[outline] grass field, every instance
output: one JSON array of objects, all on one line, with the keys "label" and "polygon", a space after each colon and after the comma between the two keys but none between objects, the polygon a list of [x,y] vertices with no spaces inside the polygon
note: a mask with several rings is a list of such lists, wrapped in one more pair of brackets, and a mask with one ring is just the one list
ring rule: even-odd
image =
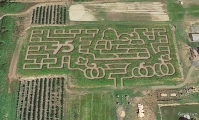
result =
[{"label": "grass field", "polygon": [[[11,17],[4,17],[4,18],[0,20],[0,60],[0,67],[1,65],[0,74],[1,79],[0,82],[0,104],[1,108],[0,113],[0,119],[3,120],[14,120],[16,115],[16,111],[17,95],[18,83],[14,82],[8,85],[7,76],[9,69],[10,62],[16,43],[16,41],[13,41],[12,35],[14,27],[15,27],[14,22],[15,24],[15,19]],[[9,86],[12,92],[10,94],[8,90]],[[17,92],[14,92],[15,91]]]},{"label": "grass field", "polygon": [[88,94],[77,96],[77,95],[72,97],[67,103],[67,112],[66,116],[67,120],[116,120],[116,110],[114,106],[115,103],[113,102],[114,100],[112,93],[91,93],[93,94]]},{"label": "grass field", "polygon": [[[115,79],[119,80],[124,77],[128,77],[124,84],[127,85],[137,84],[141,85],[145,83],[148,79],[148,85],[157,84],[175,84],[174,78],[180,78],[180,74],[173,41],[172,39],[170,27],[167,25],[153,25],[155,24],[147,25],[136,25],[124,24],[119,24],[111,24],[107,25],[97,24],[89,25],[85,24],[81,24],[73,26],[61,27],[45,27],[32,28],[28,30],[28,36],[20,55],[20,59],[18,67],[18,74],[30,76],[31,75],[58,74],[70,74],[78,79],[77,84],[84,85],[101,85],[105,84],[109,85],[113,84],[113,80],[103,80],[105,79]],[[55,35],[52,31],[56,29],[66,29],[67,32],[70,29],[77,29],[72,32],[78,32],[79,29],[93,29],[93,31],[99,30],[93,39],[90,34],[87,33],[83,30],[81,34],[77,34],[75,38],[69,38],[73,41],[72,43],[74,46],[74,50],[66,54],[71,56],[70,68],[66,65],[62,69],[48,68],[45,64],[41,69],[31,63],[33,60],[25,60],[25,55],[31,54],[48,54],[55,57],[55,58],[59,58],[57,64],[51,66],[56,67],[60,67],[62,63],[61,58],[65,53],[61,53],[61,50],[65,50],[62,48],[55,56],[52,52],[52,49],[56,49],[56,47],[52,47],[52,41],[60,41],[60,44],[64,44],[64,39],[60,37],[67,37],[67,35],[61,34],[62,30],[58,30],[59,34]],[[169,43],[161,43],[160,47],[161,46],[168,46],[170,49],[170,56],[172,59],[168,62],[173,65],[175,69],[175,73],[171,76],[164,75],[160,76],[153,75],[153,71],[149,71],[148,75],[153,77],[140,77],[138,72],[134,72],[135,76],[139,76],[137,78],[133,78],[131,71],[135,66],[139,67],[140,63],[144,61],[146,65],[152,66],[156,64],[156,63],[160,63],[159,58],[163,55],[168,54],[165,48],[160,48],[164,51],[156,53],[155,54],[152,46],[151,48],[151,44],[154,44],[154,49],[157,50],[159,46],[157,43],[159,38],[166,39],[160,35],[156,32],[154,32],[155,38],[155,42],[149,40],[145,34],[151,34],[151,28],[159,28],[168,30],[165,32],[159,32],[163,35],[167,35]],[[38,52],[35,47],[32,47],[28,54],[26,53],[28,46],[37,46],[41,44],[38,40],[38,37],[42,38],[44,42],[42,44],[48,46],[49,51],[42,49]],[[107,28],[111,28],[117,31],[117,35],[111,30],[106,31],[106,33],[103,39],[112,40],[117,40],[106,46],[103,42],[102,37],[103,34]],[[30,59],[37,59],[37,63],[42,62],[43,56],[33,56],[31,55],[27,57]],[[108,50],[112,43],[121,46],[119,47],[124,48],[119,51],[123,52],[122,54],[118,52],[117,48],[112,47],[111,50]],[[36,33],[37,32],[41,32],[41,30],[45,30],[43,34],[33,34],[31,38],[31,33],[34,29]],[[146,53],[142,54],[143,48],[149,50],[150,58]],[[136,50],[132,50],[132,54],[126,52],[127,49],[132,49],[128,47],[136,48]],[[154,67],[157,74],[161,74],[160,68]],[[22,69],[24,64],[31,64],[27,69]],[[50,35],[53,39],[44,37],[48,34],[48,30],[50,30]],[[167,69],[166,67],[161,68],[165,72],[172,69],[171,67]],[[131,40],[134,45],[129,45],[132,43],[127,43],[124,39]],[[77,63],[79,57],[84,59],[81,63]],[[121,63],[125,63],[132,64],[125,68],[123,67],[126,65]],[[114,64],[108,69],[105,64]],[[141,70],[141,74],[147,74],[147,71]],[[90,81],[87,79],[93,79],[94,75],[97,80]],[[138,39],[142,40],[146,43],[139,43],[142,41],[134,41]],[[97,64],[97,68],[92,68],[93,64]],[[90,45],[86,45],[89,40],[92,40]],[[139,53],[141,58],[137,58],[136,53]],[[117,59],[114,53],[118,53],[119,57]],[[135,30],[132,28],[138,28],[135,33],[131,33]],[[98,50],[104,50],[102,55]],[[48,63],[52,63],[54,61],[49,59]],[[146,33],[146,30],[140,28],[145,28],[150,31]],[[136,80],[137,81],[131,82],[132,78]],[[164,59],[168,60],[170,57],[165,57]],[[85,63],[86,58],[88,60],[88,64]],[[99,48],[94,49],[97,44]],[[130,33],[135,34],[130,37]],[[27,42],[30,40],[33,40],[33,42]],[[89,50],[89,53],[86,53],[86,50]],[[100,70],[105,71],[104,74]],[[128,71],[124,74],[124,70]],[[113,74],[110,78],[109,74]],[[31,69],[36,67],[36,69],[32,70]],[[129,56],[133,58],[128,59]],[[81,47],[81,53],[79,47]],[[119,41],[119,39],[122,40],[124,41]],[[59,35],[56,39],[55,37]],[[107,60],[109,58],[112,60]],[[79,40],[82,39],[82,42]],[[34,42],[35,40],[38,42]],[[161,79],[164,78],[164,80]]]},{"label": "grass field", "polygon": [[7,3],[2,4],[4,3],[1,3],[0,10],[1,12],[6,13],[16,13],[23,9],[24,8],[24,4],[22,3],[11,3],[5,2]]},{"label": "grass field", "polygon": [[198,112],[199,105],[178,105],[176,106],[167,106],[161,107],[162,120],[178,120],[182,115],[187,113],[191,115],[189,116],[192,116],[192,118],[197,118],[198,120],[199,116],[199,110]]},{"label": "grass field", "polygon": [[194,17],[197,18],[199,14],[199,9],[198,11],[199,4],[198,6],[196,2],[195,5],[193,1],[193,3],[188,5],[189,6],[180,5],[177,0],[167,0],[167,9],[169,14],[170,20],[174,22],[178,21],[182,21],[184,20],[184,16]]},{"label": "grass field", "polygon": [[184,7],[182,5],[178,4],[178,2],[174,0],[167,0],[167,8],[170,20],[173,21],[179,21],[183,20],[185,13],[186,12]]}]

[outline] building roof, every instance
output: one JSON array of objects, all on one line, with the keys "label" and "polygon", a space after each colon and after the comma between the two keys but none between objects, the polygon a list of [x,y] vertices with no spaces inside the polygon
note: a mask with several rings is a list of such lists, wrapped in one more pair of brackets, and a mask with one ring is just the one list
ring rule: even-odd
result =
[{"label": "building roof", "polygon": [[167,94],[163,93],[161,93],[161,97],[167,97]]},{"label": "building roof", "polygon": [[144,112],[143,105],[142,104],[138,104],[138,117],[144,117]]},{"label": "building roof", "polygon": [[174,97],[178,95],[176,93],[172,93],[171,92],[170,96]]},{"label": "building roof", "polygon": [[194,34],[193,32],[192,36],[192,40],[195,42],[199,42],[199,34]]},{"label": "building roof", "polygon": [[187,114],[182,117],[189,119],[187,120],[191,119],[190,115]]}]

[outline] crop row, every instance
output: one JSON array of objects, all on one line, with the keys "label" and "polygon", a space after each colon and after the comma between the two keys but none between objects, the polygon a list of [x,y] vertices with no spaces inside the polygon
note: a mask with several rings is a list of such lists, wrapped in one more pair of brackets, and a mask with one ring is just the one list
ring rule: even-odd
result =
[{"label": "crop row", "polygon": [[49,6],[44,6],[38,7],[35,9],[33,9],[32,16],[32,24],[66,24],[67,10],[65,6],[59,5],[51,5]]},{"label": "crop row", "polygon": [[41,78],[33,80],[21,80],[20,83],[20,87],[18,93],[17,115],[17,118],[22,119],[39,119],[37,120],[44,119],[60,119],[62,118],[63,104],[63,97],[64,83],[64,79],[63,77],[61,78]]}]

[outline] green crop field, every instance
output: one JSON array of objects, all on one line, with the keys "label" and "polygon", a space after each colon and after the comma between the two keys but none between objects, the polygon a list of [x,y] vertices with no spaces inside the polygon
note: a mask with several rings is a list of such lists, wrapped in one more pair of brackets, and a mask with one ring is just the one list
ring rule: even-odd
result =
[{"label": "green crop field", "polygon": [[113,94],[111,93],[91,93],[93,94],[89,94],[77,96],[71,97],[71,98],[67,103],[67,114],[65,115],[68,120],[112,120],[116,119],[116,107],[115,109]]},{"label": "green crop field", "polygon": [[117,87],[123,82],[124,85],[141,84],[141,85],[148,81],[147,85],[158,84],[175,84],[175,78],[179,78],[180,76],[179,68],[170,28],[168,25],[135,25],[118,23],[120,24],[112,24],[108,25],[104,24],[94,24],[90,25],[86,24],[81,24],[72,26],[58,27],[36,27],[28,29],[28,37],[21,51],[19,64],[18,67],[18,74],[27,76],[34,75],[57,74],[69,74],[77,79],[77,84],[84,85],[110,85],[114,83]]},{"label": "green crop field", "polygon": [[199,106],[198,104],[196,105],[183,105],[171,106],[167,106],[161,107],[162,120],[178,120],[181,116],[182,118],[184,114],[188,114],[192,117],[190,118],[194,118],[198,119],[199,117],[199,112],[198,110]]}]

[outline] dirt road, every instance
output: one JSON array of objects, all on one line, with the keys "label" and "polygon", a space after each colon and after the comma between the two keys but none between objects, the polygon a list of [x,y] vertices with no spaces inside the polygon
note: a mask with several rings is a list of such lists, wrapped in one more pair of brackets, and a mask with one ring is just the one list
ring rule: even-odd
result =
[{"label": "dirt road", "polygon": [[152,86],[151,88],[155,90],[158,89],[173,89],[180,88],[186,85],[190,80],[191,75],[196,66],[199,66],[199,58],[196,58],[194,62],[193,62],[191,67],[188,72],[186,78],[183,83],[179,84],[175,86]]},{"label": "dirt road", "polygon": [[[26,36],[26,31],[30,28],[31,24],[31,17],[30,19],[28,28],[26,25],[24,32],[23,30],[23,35],[21,36],[17,42],[17,43],[13,56],[11,61],[8,75],[9,80],[9,84],[10,83],[14,80],[18,79],[16,75],[17,65],[19,57],[20,50],[24,40],[25,40]],[[0,21],[4,16],[19,16],[27,14],[31,14],[32,10],[37,7],[39,6],[46,5],[52,5],[50,4],[54,5],[54,3],[40,3],[42,4],[38,4],[34,6],[33,6],[27,10],[27,11],[15,14],[4,14],[4,15],[0,17]],[[58,4],[63,4],[63,2],[57,2],[59,3],[55,3]]]},{"label": "dirt road", "polygon": [[184,82],[175,86],[153,86],[150,88],[155,89],[174,89],[182,87],[188,83],[190,79],[192,73],[195,67],[193,66],[192,65],[188,72],[187,76]]},{"label": "dirt road", "polygon": [[[20,51],[21,47],[23,43],[23,41],[26,37],[26,35],[23,35],[22,38],[21,36],[17,42],[16,48],[13,55],[10,65],[8,76],[9,80],[9,83],[11,83],[13,79],[14,80],[17,79],[16,74],[17,65]],[[24,31],[25,34],[27,29]]]}]

